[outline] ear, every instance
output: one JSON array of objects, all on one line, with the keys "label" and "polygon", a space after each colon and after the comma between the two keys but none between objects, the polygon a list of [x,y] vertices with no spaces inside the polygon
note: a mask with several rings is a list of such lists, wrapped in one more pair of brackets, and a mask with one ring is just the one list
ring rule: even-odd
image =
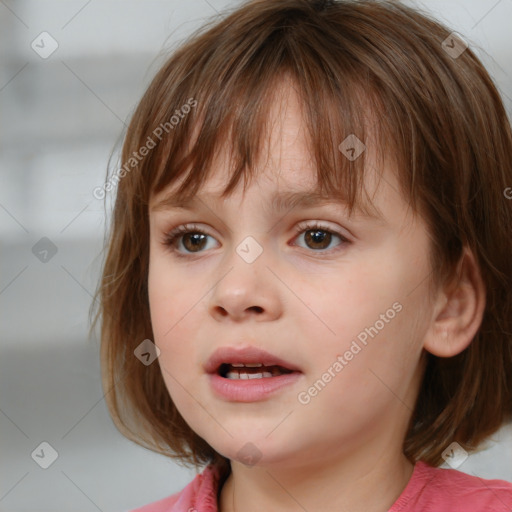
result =
[{"label": "ear", "polygon": [[457,266],[457,274],[451,282],[438,292],[435,300],[433,312],[433,319],[424,339],[424,348],[429,352],[440,357],[451,357],[458,354],[468,347],[476,334],[481,324],[485,308],[486,298],[486,292],[479,268],[471,251],[466,246]]}]

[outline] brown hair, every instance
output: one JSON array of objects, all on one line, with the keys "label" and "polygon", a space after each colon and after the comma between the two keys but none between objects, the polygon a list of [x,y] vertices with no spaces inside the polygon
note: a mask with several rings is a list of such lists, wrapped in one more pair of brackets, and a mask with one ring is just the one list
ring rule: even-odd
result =
[{"label": "brown hair", "polygon": [[[182,177],[182,198],[193,196],[205,181],[219,147],[229,145],[234,170],[223,195],[231,193],[241,177],[250,177],[267,127],[267,116],[277,82],[289,75],[302,101],[304,119],[318,171],[318,189],[323,192],[338,191],[351,208],[362,205],[365,152],[353,162],[341,153],[337,146],[351,133],[364,142],[371,129],[382,158],[394,157],[401,190],[415,212],[426,220],[432,240],[431,254],[432,284],[452,278],[465,246],[476,256],[486,288],[486,308],[480,329],[468,349],[449,359],[428,354],[424,377],[402,449],[412,462],[420,459],[437,466],[442,462],[441,453],[454,440],[470,451],[512,416],[512,209],[503,192],[512,184],[512,134],[502,100],[486,70],[470,48],[454,57],[443,44],[451,32],[426,14],[392,1],[358,1],[258,0],[246,3],[227,16],[212,20],[183,43],[158,71],[134,113],[125,137],[121,160],[125,172],[117,175],[117,193],[101,281],[96,292],[100,306],[90,330],[101,316],[101,352],[103,384],[110,413],[121,433],[139,444],[194,466],[211,462],[225,465],[228,461],[191,430],[173,404],[157,364],[145,366],[132,354],[142,340],[152,338],[147,286],[149,251],[148,203],[151,197]],[[142,159],[130,160],[151,140],[154,145]],[[370,127],[369,118],[379,121]]]}]

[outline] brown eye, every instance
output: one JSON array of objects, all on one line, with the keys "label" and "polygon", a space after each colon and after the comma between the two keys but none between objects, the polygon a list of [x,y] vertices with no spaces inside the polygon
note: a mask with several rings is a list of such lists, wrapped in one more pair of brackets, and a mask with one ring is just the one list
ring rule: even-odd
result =
[{"label": "brown eye", "polygon": [[[329,253],[335,250],[339,246],[343,246],[350,243],[349,240],[338,232],[334,231],[327,227],[317,223],[313,223],[305,225],[301,225],[297,227],[297,231],[301,236],[304,232],[304,240],[305,248],[321,254],[325,253]],[[340,241],[334,249],[328,249],[329,247],[337,237]],[[296,238],[302,238],[300,236]]]},{"label": "brown eye", "polygon": [[206,239],[207,235],[200,233],[188,233],[182,236],[182,241],[183,245],[187,251],[193,252],[200,251],[206,244]]},{"label": "brown eye", "polygon": [[329,246],[332,239],[332,233],[325,230],[320,230],[317,229],[313,230],[306,230],[305,241],[309,248],[316,249],[325,249]]},{"label": "brown eye", "polygon": [[193,225],[182,225],[172,230],[166,234],[162,243],[173,252],[180,256],[186,257],[188,255],[199,254],[204,250],[208,243],[208,238],[213,238],[210,235]]}]

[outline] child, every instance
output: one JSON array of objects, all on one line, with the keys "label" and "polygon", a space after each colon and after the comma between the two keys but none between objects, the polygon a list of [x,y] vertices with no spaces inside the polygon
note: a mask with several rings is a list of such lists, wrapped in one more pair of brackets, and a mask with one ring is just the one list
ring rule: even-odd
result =
[{"label": "child", "polygon": [[[512,135],[504,106],[487,72],[463,39],[422,13],[393,1],[254,0],[201,30],[180,47],[158,72],[133,115],[124,141],[121,170],[111,178],[104,190],[118,189],[99,296],[100,300],[103,382],[108,406],[119,431],[137,443],[202,470],[183,490],[137,511],[372,511],[512,511],[512,484],[502,480],[486,480],[457,470],[468,454],[512,417],[512,201]],[[438,467],[445,460],[452,469]]]}]

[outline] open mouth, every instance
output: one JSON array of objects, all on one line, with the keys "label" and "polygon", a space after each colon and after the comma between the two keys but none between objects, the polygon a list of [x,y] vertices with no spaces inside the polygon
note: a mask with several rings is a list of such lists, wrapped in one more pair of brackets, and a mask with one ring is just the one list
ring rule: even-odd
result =
[{"label": "open mouth", "polygon": [[234,380],[262,379],[269,378],[291,373],[294,371],[277,365],[266,366],[261,363],[232,363],[234,364],[224,363],[218,367],[217,374],[224,378]]},{"label": "open mouth", "polygon": [[225,401],[250,403],[269,399],[273,396],[296,384],[303,374],[303,370],[295,364],[254,346],[245,346],[243,347],[222,347],[217,349],[203,366],[205,372],[209,377],[209,383],[215,395]]}]

